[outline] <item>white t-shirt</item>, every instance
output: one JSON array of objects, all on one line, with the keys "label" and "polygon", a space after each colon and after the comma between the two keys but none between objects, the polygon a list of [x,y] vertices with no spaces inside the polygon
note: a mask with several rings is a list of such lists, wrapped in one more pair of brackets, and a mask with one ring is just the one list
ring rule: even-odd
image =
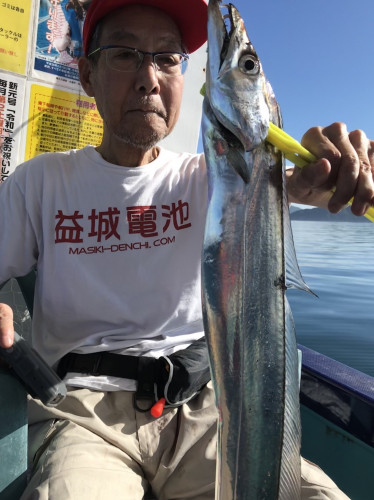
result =
[{"label": "white t-shirt", "polygon": [[[0,187],[0,284],[10,278],[27,274],[33,266],[37,266],[32,343],[48,364],[53,365],[68,352],[88,353],[102,351],[110,351],[133,355],[160,356],[186,347],[203,334],[200,275],[201,255],[207,200],[206,168],[203,155],[177,154],[161,149],[158,158],[147,165],[134,168],[115,165],[105,161],[92,145],[79,150],[41,155],[21,165]],[[72,385],[81,385],[99,389],[134,389],[134,382],[108,377],[86,377],[70,374],[67,381]]]}]

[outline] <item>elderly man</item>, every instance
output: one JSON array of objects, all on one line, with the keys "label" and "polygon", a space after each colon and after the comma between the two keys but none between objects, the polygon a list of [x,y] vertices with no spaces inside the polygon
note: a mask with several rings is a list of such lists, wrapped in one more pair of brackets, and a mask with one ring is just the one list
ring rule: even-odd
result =
[{"label": "elderly man", "polygon": [[[51,410],[36,400],[30,401],[30,433],[33,464],[31,478],[23,499],[141,499],[150,487],[157,499],[214,499],[216,436],[216,412],[211,384],[206,384],[206,359],[200,350],[203,331],[200,297],[200,254],[207,199],[207,181],[203,155],[170,153],[156,144],[171,132],[178,118],[183,88],[183,75],[188,53],[194,51],[206,41],[206,3],[202,0],[179,2],[172,0],[92,0],[84,27],[85,56],[79,62],[81,83],[88,95],[94,97],[104,122],[104,133],[100,147],[87,146],[81,150],[41,155],[18,167],[13,175],[0,187],[0,282],[38,267],[33,326],[33,345],[43,357],[63,375],[70,390],[63,404]],[[324,206],[337,213],[354,194],[353,213],[362,215],[374,199],[372,144],[361,131],[349,133],[341,123],[311,130],[304,136],[304,144],[321,160],[291,174],[288,179],[289,200]],[[176,386],[174,402],[156,419],[149,412],[156,386],[156,400],[171,380],[169,370],[189,355],[202,364],[199,388],[181,397]],[[302,498],[348,498],[317,467],[302,460]],[[8,306],[0,305],[0,345],[9,347],[13,340],[12,314]],[[331,185],[338,187],[329,201]],[[151,362],[162,358],[163,365]]]}]

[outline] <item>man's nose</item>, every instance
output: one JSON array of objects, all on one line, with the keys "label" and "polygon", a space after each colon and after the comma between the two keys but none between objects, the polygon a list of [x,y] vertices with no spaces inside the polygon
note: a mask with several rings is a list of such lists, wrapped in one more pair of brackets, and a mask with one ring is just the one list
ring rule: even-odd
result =
[{"label": "man's nose", "polygon": [[137,90],[144,91],[148,94],[153,93],[159,93],[160,89],[159,78],[159,74],[157,68],[151,55],[147,54],[144,58],[136,74],[136,86]]}]

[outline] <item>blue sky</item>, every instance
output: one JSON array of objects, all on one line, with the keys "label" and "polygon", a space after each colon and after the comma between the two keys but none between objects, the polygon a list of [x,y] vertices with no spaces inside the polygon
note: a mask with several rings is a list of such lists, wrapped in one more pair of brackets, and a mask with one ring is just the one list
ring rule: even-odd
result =
[{"label": "blue sky", "polygon": [[265,73],[273,88],[282,112],[285,131],[299,140],[308,128],[315,125],[327,125],[335,121],[345,121],[350,130],[361,128],[374,140],[374,0],[365,0],[236,0],[234,4],[238,9],[244,19],[247,32],[262,62]]}]

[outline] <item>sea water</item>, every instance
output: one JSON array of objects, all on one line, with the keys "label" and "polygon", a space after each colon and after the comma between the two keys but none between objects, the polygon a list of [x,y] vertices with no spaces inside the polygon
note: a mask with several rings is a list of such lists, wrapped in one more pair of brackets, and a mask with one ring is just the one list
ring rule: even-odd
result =
[{"label": "sea water", "polygon": [[292,225],[296,250],[299,264],[303,277],[308,285],[319,297],[297,290],[288,290],[287,296],[291,305],[296,327],[297,339],[299,343],[359,370],[374,376],[374,224],[358,223],[300,221],[293,221]]}]

